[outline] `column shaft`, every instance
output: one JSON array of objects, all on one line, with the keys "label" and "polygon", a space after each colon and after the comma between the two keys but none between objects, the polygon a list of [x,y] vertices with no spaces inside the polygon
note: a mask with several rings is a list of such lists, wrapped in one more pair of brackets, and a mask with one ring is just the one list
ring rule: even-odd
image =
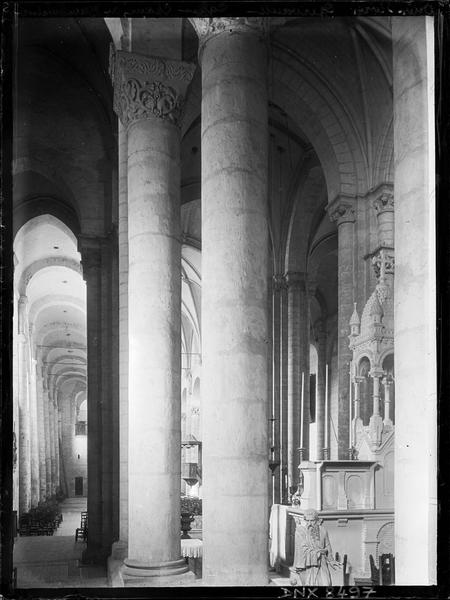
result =
[{"label": "column shaft", "polygon": [[[291,493],[295,491],[299,478],[300,450],[301,443],[303,448],[302,459],[307,460],[309,456],[309,425],[310,421],[309,408],[309,304],[305,273],[289,273],[287,277],[288,287],[288,436],[288,480]],[[301,403],[302,392],[302,373],[303,375],[303,407]],[[303,436],[300,430],[303,422]]]},{"label": "column shaft", "polygon": [[393,57],[395,197],[395,350],[396,356],[395,389],[398,400],[395,404],[395,553],[396,585],[428,585],[436,583],[436,560],[437,496],[436,459],[437,453],[436,372],[435,202],[434,151],[434,34],[432,17],[392,17]]},{"label": "column shaft", "polygon": [[88,545],[83,557],[86,562],[93,562],[102,555],[102,536],[103,520],[102,499],[103,495],[102,482],[102,392],[101,370],[102,358],[101,331],[102,315],[101,292],[101,248],[98,240],[94,238],[90,240],[83,240],[84,246],[81,246],[82,256],[83,277],[86,281],[87,356],[87,393],[88,427],[87,452],[88,474],[87,506],[89,517],[89,528]]},{"label": "column shaft", "polygon": [[118,228],[119,258],[119,387],[119,409],[120,427],[119,431],[120,457],[120,489],[119,493],[120,501],[119,513],[120,517],[120,540],[128,541],[128,205],[127,188],[128,168],[127,133],[125,128],[119,120],[119,205]]},{"label": "column shaft", "polygon": [[[280,424],[281,394],[281,313],[282,292],[280,276],[273,277],[272,300],[272,403],[271,418],[273,419],[271,432],[270,432],[273,451],[271,456],[271,460],[280,461],[281,447],[280,443],[281,439]],[[280,486],[280,482],[281,464],[273,471],[273,503],[280,503],[281,499]]]},{"label": "column shaft", "polygon": [[325,445],[325,426],[325,382],[326,360],[326,329],[325,324],[322,320],[318,326],[318,334],[317,345],[318,361],[317,384],[316,415],[316,454],[317,460],[322,460],[324,457],[323,452]]},{"label": "column shaft", "polygon": [[157,119],[147,119],[131,124],[128,131],[128,224],[129,262],[128,285],[129,331],[129,547],[126,565],[130,567],[155,566],[180,559],[180,495],[181,409],[180,404],[181,372],[181,262],[179,189],[180,179],[179,131],[173,124]]},{"label": "column shaft", "polygon": [[46,452],[45,441],[46,437],[45,430],[44,401],[44,397],[42,377],[40,375],[37,379],[37,393],[38,415],[39,454],[39,499],[44,500],[46,496]]},{"label": "column shaft", "polygon": [[19,494],[19,510],[20,514],[28,511],[31,507],[31,440],[30,431],[31,427],[27,378],[26,359],[26,342],[19,339],[18,346],[19,391]]},{"label": "column shaft", "polygon": [[280,348],[281,352],[280,379],[280,435],[281,459],[280,472],[281,476],[280,489],[282,503],[287,503],[289,494],[288,477],[288,330],[288,293],[285,279],[281,291],[281,295],[280,318],[281,324],[280,328],[281,332]]},{"label": "column shaft", "polygon": [[51,470],[51,495],[55,495],[56,483],[56,464],[55,441],[55,420],[54,415],[55,409],[53,400],[49,397],[49,422],[50,444]]},{"label": "column shaft", "polygon": [[221,585],[265,585],[267,580],[268,504],[267,494],[268,484],[267,346],[268,334],[267,294],[268,234],[267,201],[268,120],[266,47],[259,34],[225,30],[223,34],[213,36],[204,43],[202,58],[202,328],[203,335],[202,396],[208,399],[203,408],[203,474],[204,488],[203,541],[204,545],[203,576],[205,583]]},{"label": "column shaft", "polygon": [[32,358],[30,360],[30,383],[29,387],[30,403],[30,416],[31,446],[30,455],[31,461],[31,504],[33,507],[38,505],[39,500],[39,485],[40,481],[39,476],[39,467],[40,469],[39,459],[38,419],[37,395],[36,380],[36,360]]},{"label": "column shaft", "polygon": [[44,384],[43,393],[43,403],[44,421],[45,443],[46,484],[46,497],[49,497],[51,494],[51,463],[50,440],[50,432],[49,409],[49,405],[48,390],[46,384]]},{"label": "column shaft", "polygon": [[354,233],[355,209],[355,199],[346,197],[337,197],[328,207],[330,218],[338,223],[338,433],[338,458],[343,459],[348,458],[349,422],[349,370],[352,359],[352,352],[349,347],[349,321],[352,314],[355,290],[354,289],[354,249],[355,237]]}]

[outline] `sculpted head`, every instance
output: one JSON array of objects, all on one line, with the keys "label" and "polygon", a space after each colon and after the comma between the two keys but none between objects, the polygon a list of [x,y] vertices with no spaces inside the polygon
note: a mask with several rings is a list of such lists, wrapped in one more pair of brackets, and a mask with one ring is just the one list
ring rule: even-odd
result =
[{"label": "sculpted head", "polygon": [[316,510],[312,509],[306,509],[304,512],[303,516],[305,523],[306,527],[311,527],[318,524],[319,518],[318,512]]}]

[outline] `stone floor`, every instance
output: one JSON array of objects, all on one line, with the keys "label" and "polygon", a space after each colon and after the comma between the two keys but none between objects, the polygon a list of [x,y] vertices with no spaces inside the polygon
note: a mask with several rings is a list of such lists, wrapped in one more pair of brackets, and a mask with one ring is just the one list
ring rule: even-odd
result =
[{"label": "stone floor", "polygon": [[[53,536],[16,537],[14,548],[14,565],[17,569],[17,588],[56,588],[60,587],[71,588],[108,587],[106,568],[87,566],[80,566],[81,555],[87,544],[80,541],[75,542],[75,529],[80,526],[80,513],[86,509],[86,498],[72,498],[64,501],[61,505],[61,511],[63,515],[63,521]],[[289,578],[280,577],[275,571],[270,571],[269,576],[269,585],[282,586],[289,586]],[[202,586],[201,578],[186,584],[190,586]]]},{"label": "stone floor", "polygon": [[59,527],[53,536],[46,536],[20,537],[16,538],[14,546],[14,565],[17,569],[17,588],[52,587],[107,587],[106,569],[99,567],[81,567],[79,563],[81,556],[86,544],[80,541],[75,542],[75,529],[80,526],[80,512],[86,510],[86,498],[72,498],[64,501],[61,505],[63,520]]}]

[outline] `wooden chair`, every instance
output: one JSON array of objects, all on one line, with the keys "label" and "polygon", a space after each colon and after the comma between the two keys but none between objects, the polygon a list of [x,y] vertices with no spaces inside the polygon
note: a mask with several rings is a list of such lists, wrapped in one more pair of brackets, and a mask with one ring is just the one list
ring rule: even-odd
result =
[{"label": "wooden chair", "polygon": [[77,543],[79,537],[82,541],[86,541],[87,537],[87,526],[85,527],[76,528],[75,535],[75,540]]},{"label": "wooden chair", "polygon": [[371,575],[371,581],[372,585],[377,585],[377,586],[381,584],[380,573],[380,569],[378,568],[372,555],[369,555],[369,559]]},{"label": "wooden chair", "polygon": [[392,553],[390,553],[381,555],[380,560],[381,584],[384,585],[393,585],[395,582],[395,559]]},{"label": "wooden chair", "polygon": [[79,536],[83,540],[81,541],[85,541],[87,540],[88,532],[88,524],[87,513],[84,514],[84,516],[82,512],[81,522],[81,526],[80,527],[76,529],[75,536],[75,541],[78,541]]}]

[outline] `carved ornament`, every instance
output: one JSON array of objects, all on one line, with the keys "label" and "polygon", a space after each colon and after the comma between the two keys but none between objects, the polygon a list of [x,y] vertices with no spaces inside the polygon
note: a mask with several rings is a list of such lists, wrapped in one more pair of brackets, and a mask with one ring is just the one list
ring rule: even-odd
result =
[{"label": "carved ornament", "polygon": [[195,30],[199,38],[201,47],[211,38],[219,34],[226,33],[250,33],[264,36],[268,32],[270,20],[266,17],[211,17],[207,18],[193,18],[189,19]]},{"label": "carved ornament", "polygon": [[394,212],[394,196],[392,192],[384,190],[379,196],[377,196],[373,203],[374,208],[377,214],[378,215],[384,212]]},{"label": "carved ornament", "polygon": [[129,52],[116,50],[111,46],[110,57],[110,74],[114,87],[114,109],[125,127],[139,120],[155,118],[164,120],[179,126],[185,92],[193,76],[195,68],[194,64],[157,57],[149,57]]},{"label": "carved ornament", "polygon": [[388,274],[394,274],[395,266],[395,258],[394,251],[390,249],[381,248],[372,258],[372,263],[377,279],[383,279]]},{"label": "carved ornament", "polygon": [[337,197],[332,203],[328,205],[328,210],[329,216],[331,221],[336,222],[338,226],[339,226],[345,223],[351,223],[355,222],[356,216],[355,205],[355,201],[351,198],[347,198]]}]

